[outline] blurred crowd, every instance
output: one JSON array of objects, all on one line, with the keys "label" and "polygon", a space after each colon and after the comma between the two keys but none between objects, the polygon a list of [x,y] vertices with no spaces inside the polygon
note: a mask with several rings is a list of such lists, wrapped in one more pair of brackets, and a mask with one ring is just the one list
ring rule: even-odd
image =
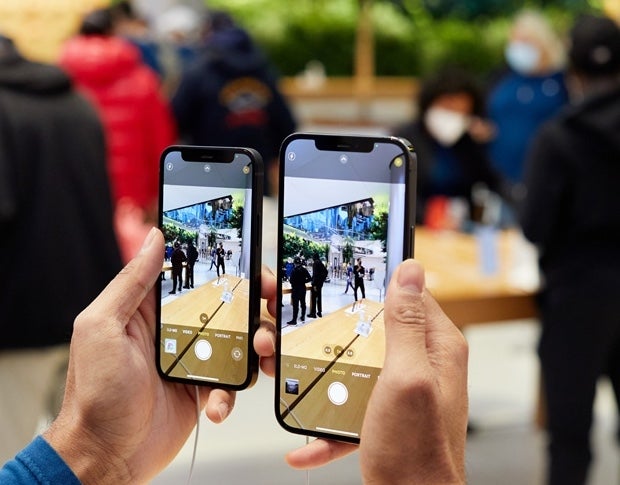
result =
[{"label": "blurred crowd", "polygon": [[[25,60],[9,38],[0,36],[0,247],[6,255],[0,299],[0,312],[5,338],[0,341],[0,379],[5,390],[0,398],[0,428],[3,432],[0,456],[5,461],[32,438],[38,417],[56,408],[64,377],[73,319],[138,250],[148,229],[157,222],[159,154],[171,143],[257,148],[266,164],[266,195],[276,195],[279,143],[299,126],[287,99],[280,93],[277,72],[249,34],[227,13],[175,6],[153,19],[142,18],[128,1],[85,14],[78,31],[64,45],[56,66]],[[616,23],[603,17],[584,16],[566,33],[556,32],[542,13],[527,9],[514,17],[505,48],[505,64],[482,80],[464,66],[448,65],[422,80],[415,101],[415,120],[382,130],[412,140],[418,156],[417,220],[428,227],[470,231],[477,225],[519,228],[538,248],[544,284],[540,297],[542,335],[540,353],[549,418],[549,483],[585,483],[590,457],[589,436],[596,379],[605,373],[620,390],[620,281],[620,196],[614,185],[620,178],[620,36]]]}]

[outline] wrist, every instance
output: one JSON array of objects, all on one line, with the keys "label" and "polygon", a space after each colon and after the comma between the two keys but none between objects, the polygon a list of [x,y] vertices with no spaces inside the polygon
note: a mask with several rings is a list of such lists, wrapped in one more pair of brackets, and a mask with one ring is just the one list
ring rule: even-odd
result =
[{"label": "wrist", "polygon": [[87,428],[79,425],[79,420],[63,423],[58,419],[41,435],[58,454],[77,477],[83,485],[96,484],[100,485],[111,484],[119,485],[132,483],[130,474],[124,461],[118,458],[100,442],[94,434],[89,432]]}]

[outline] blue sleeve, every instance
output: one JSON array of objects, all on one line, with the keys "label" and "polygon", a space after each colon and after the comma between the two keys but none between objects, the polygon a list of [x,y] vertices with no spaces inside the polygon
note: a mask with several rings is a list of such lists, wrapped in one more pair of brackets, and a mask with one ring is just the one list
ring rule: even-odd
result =
[{"label": "blue sleeve", "polygon": [[0,470],[0,484],[5,485],[57,484],[68,485],[80,485],[80,481],[57,453],[42,437],[38,436],[12,460],[6,463]]}]

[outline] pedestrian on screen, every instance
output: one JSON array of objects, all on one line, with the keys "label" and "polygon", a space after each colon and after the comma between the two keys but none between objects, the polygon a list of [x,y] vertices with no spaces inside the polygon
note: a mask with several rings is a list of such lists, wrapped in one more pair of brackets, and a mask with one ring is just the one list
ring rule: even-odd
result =
[{"label": "pedestrian on screen", "polygon": [[307,269],[303,266],[299,257],[294,257],[294,267],[291,273],[290,279],[291,289],[292,289],[291,296],[293,311],[293,316],[291,321],[287,322],[287,325],[296,325],[300,307],[301,307],[301,314],[300,319],[303,323],[305,321],[306,307],[306,301],[305,297],[306,291],[306,283],[311,281],[312,279]]},{"label": "pedestrian on screen", "polygon": [[354,289],[355,301],[359,300],[358,299],[358,289],[362,290],[361,291],[362,299],[366,299],[365,292],[364,279],[365,273],[365,269],[362,263],[362,259],[358,257],[357,263],[353,269],[354,277]]},{"label": "pedestrian on screen", "polygon": [[198,252],[191,239],[188,243],[187,252],[187,262],[185,274],[186,275],[184,288],[188,289],[190,288],[194,288],[194,266],[198,258]]},{"label": "pedestrian on screen", "polygon": [[223,243],[221,242],[220,241],[219,245],[216,250],[216,268],[218,279],[220,276],[220,268],[221,266],[222,274],[225,274],[225,260],[226,252],[224,248],[223,247]]},{"label": "pedestrian on screen", "polygon": [[174,243],[174,250],[171,256],[173,286],[173,288],[168,294],[175,294],[178,285],[179,292],[182,291],[182,281],[183,263],[187,262],[187,257],[184,252],[181,248],[178,241]]},{"label": "pedestrian on screen", "polygon": [[310,313],[307,316],[311,318],[322,317],[322,287],[328,275],[328,271],[327,269],[319,257],[319,253],[313,253],[313,265],[312,280]]}]

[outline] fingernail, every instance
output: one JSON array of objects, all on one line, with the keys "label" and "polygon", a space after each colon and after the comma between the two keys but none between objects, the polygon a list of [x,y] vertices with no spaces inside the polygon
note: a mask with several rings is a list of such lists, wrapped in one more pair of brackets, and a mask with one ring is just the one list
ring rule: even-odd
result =
[{"label": "fingernail", "polygon": [[411,261],[412,262],[407,261],[402,263],[398,269],[397,280],[399,287],[415,293],[422,293],[425,285],[424,277],[424,273],[420,268],[420,267]]},{"label": "fingernail", "polygon": [[227,403],[223,402],[221,402],[218,406],[218,412],[220,416],[221,421],[225,420],[228,415],[230,411],[230,409]]},{"label": "fingernail", "polygon": [[149,248],[155,237],[155,236],[157,229],[154,227],[152,227],[145,239],[141,248],[140,252],[144,252],[145,251]]}]

